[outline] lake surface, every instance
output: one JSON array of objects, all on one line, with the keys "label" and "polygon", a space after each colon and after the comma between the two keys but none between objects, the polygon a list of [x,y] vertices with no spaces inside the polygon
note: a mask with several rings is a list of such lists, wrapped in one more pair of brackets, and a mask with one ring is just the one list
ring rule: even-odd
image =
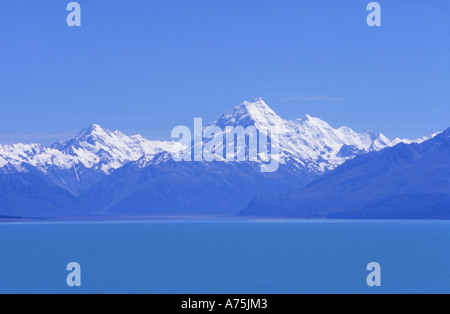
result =
[{"label": "lake surface", "polygon": [[[222,293],[226,294],[259,293],[450,293],[450,222],[444,221],[375,221],[371,222],[355,221],[234,221],[221,222],[207,221],[174,221],[94,223],[0,223],[0,293]],[[69,288],[66,283],[66,265],[71,262],[77,262],[81,265],[82,277],[82,287]],[[382,270],[382,287],[368,287],[366,283],[366,266],[371,262],[380,263]]]}]

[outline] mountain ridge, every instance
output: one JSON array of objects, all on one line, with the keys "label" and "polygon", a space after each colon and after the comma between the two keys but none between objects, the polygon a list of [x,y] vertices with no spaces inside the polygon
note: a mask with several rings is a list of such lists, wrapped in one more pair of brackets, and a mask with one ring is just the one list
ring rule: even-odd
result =
[{"label": "mountain ridge", "polygon": [[[278,145],[280,165],[276,173],[260,173],[261,160],[250,162],[225,161],[201,162],[175,162],[171,156],[171,151],[180,149],[184,146],[175,142],[149,141],[140,135],[128,136],[119,131],[112,132],[94,124],[71,137],[48,147],[38,144],[22,144],[0,145],[0,196],[0,215],[25,217],[39,213],[43,216],[61,215],[65,216],[96,215],[209,215],[227,216],[234,215],[251,201],[265,195],[292,192],[300,189],[337,168],[346,167],[346,163],[360,156],[378,152],[402,142],[414,143],[408,140],[389,140],[380,133],[369,131],[360,134],[347,127],[333,128],[326,122],[308,115],[301,119],[285,120],[279,116],[261,98],[253,102],[244,102],[231,109],[210,125],[223,129],[227,126],[254,127],[261,133],[271,126],[279,128],[279,141],[268,140],[274,145]],[[26,210],[34,202],[42,212]]]},{"label": "mountain ridge", "polygon": [[297,191],[253,200],[240,214],[247,216],[258,216],[310,218],[342,218],[365,219],[449,219],[450,189],[450,128],[442,133],[424,142],[411,144],[401,143],[393,147],[369,154],[359,156],[355,158]]},{"label": "mountain ridge", "polygon": [[[325,159],[329,163],[315,164],[311,166],[311,170],[322,172],[328,169],[332,169],[341,164],[348,158],[352,157],[352,153],[338,156],[339,151],[344,147],[352,148],[360,153],[378,150],[404,142],[410,143],[415,141],[395,139],[391,141],[382,134],[370,131],[358,133],[347,127],[333,128],[323,120],[307,115],[303,119],[291,120],[285,120],[280,117],[260,98],[252,102],[244,102],[225,113],[213,124],[223,129],[227,126],[255,126],[260,130],[270,126],[278,126],[282,140],[280,149],[286,159],[292,158],[302,165],[306,161],[310,162]],[[170,152],[175,148],[179,149],[181,144],[171,141],[150,141],[139,135],[128,136],[119,131],[112,132],[103,128],[97,124],[93,124],[68,139],[57,142],[49,147],[38,144],[18,144],[0,145],[0,168],[9,163],[21,171],[21,163],[29,164],[44,172],[50,167],[57,167],[61,169],[70,169],[82,164],[87,168],[95,168],[108,174],[130,162],[134,162],[145,156],[148,160],[162,152]],[[325,152],[331,148],[332,152]]]}]

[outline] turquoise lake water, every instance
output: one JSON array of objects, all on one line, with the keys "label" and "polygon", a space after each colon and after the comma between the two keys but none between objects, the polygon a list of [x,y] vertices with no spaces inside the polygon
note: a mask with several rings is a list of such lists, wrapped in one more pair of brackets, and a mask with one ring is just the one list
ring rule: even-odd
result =
[{"label": "turquoise lake water", "polygon": [[[371,222],[355,221],[255,221],[230,221],[226,222],[206,221],[149,221],[145,222],[83,223],[0,223],[0,293],[220,293],[225,294],[260,293],[450,293],[450,221],[375,221]],[[78,262],[81,266],[82,286],[69,288],[66,283],[67,272],[66,267],[69,262]],[[366,278],[369,273],[365,268],[371,261],[381,264],[382,287],[367,287]]]}]

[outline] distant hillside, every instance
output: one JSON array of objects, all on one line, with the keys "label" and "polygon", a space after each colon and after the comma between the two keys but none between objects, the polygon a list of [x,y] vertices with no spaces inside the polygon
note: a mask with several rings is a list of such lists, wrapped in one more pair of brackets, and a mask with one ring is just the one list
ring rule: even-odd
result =
[{"label": "distant hillside", "polygon": [[339,218],[362,219],[450,219],[450,128],[444,132],[429,140],[422,143],[402,144],[381,151],[359,156],[298,191],[271,197],[265,197],[254,200],[240,214],[246,216],[274,216],[308,218]]}]

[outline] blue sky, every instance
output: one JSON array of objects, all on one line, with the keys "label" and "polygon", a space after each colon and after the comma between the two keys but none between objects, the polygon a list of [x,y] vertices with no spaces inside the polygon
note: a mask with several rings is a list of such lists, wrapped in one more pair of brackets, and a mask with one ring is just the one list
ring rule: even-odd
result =
[{"label": "blue sky", "polygon": [[17,142],[40,142],[46,144],[65,137],[94,122],[113,130],[119,129],[129,134],[140,133],[151,139],[168,139],[173,127],[180,124],[192,126],[194,116],[214,121],[224,112],[243,101],[261,97],[283,118],[294,119],[308,114],[322,118],[334,126],[348,125],[358,131],[369,129],[380,131],[390,137],[417,137],[450,127],[450,0],[378,1],[382,8],[382,28],[369,28],[366,23],[368,0],[129,0],[125,1],[79,0],[82,10],[82,28],[69,28],[66,24],[67,0],[4,0],[0,5],[0,143]]}]

